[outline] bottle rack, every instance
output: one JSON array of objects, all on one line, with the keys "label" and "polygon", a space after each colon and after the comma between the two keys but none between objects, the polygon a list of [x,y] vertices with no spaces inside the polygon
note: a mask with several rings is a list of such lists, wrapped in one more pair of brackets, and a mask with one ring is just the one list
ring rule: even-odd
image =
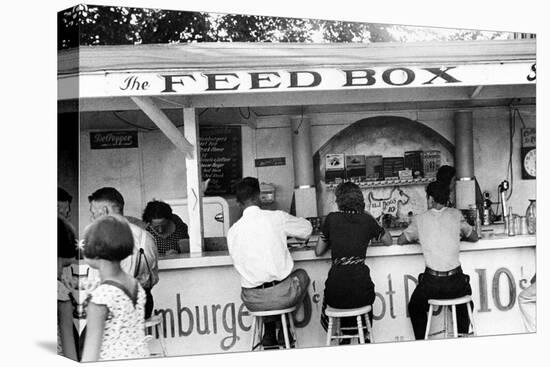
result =
[{"label": "bottle rack", "polygon": [[[355,182],[361,188],[375,188],[397,186],[415,185],[422,184],[427,184],[431,182],[435,181],[435,177],[429,177],[425,178],[397,179],[389,180],[369,181]],[[334,190],[339,184],[326,184],[326,187],[330,190]]]}]

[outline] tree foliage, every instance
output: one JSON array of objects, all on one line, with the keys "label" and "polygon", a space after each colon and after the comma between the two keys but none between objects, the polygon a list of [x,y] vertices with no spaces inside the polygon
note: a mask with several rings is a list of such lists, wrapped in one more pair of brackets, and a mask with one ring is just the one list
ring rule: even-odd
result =
[{"label": "tree foliage", "polygon": [[484,32],[472,30],[457,30],[453,33],[442,34],[435,29],[365,23],[246,15],[220,14],[141,8],[77,5],[58,14],[58,50],[86,45],[115,45],[161,43],[218,42],[386,42],[397,41],[404,42],[415,40],[494,39],[508,36],[502,32]]}]

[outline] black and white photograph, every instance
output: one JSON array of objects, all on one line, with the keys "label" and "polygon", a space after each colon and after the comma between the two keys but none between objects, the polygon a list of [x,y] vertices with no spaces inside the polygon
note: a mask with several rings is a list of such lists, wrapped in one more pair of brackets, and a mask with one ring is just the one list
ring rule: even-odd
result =
[{"label": "black and white photograph", "polygon": [[[47,317],[57,330],[57,342],[37,341],[40,352],[77,362],[158,363],[212,363],[247,364],[318,363],[348,359],[359,363],[464,365],[475,363],[474,352],[486,364],[512,353],[516,366],[541,339],[541,274],[541,207],[541,151],[537,162],[537,140],[543,139],[540,112],[540,28],[526,25],[491,26],[395,19],[375,16],[305,15],[303,11],[281,13],[198,5],[113,2],[101,5],[78,3],[49,8],[49,16],[56,19],[54,83],[49,102],[47,144],[53,146],[48,190],[39,194],[51,197],[43,212],[52,212],[54,189],[57,194],[57,229],[48,231],[48,263],[57,264],[57,302]],[[39,277],[53,280],[53,265]],[[442,4],[434,17],[451,12]],[[57,260],[49,244],[57,238]],[[489,358],[484,350],[503,354]]]}]

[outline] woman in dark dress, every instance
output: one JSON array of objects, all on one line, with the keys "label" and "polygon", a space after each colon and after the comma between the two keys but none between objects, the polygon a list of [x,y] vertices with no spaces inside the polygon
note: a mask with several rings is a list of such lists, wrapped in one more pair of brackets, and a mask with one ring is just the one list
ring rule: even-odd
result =
[{"label": "woman in dark dress", "polygon": [[159,255],[164,256],[182,252],[179,243],[180,240],[189,238],[187,225],[177,215],[173,214],[172,210],[169,204],[161,201],[154,200],[147,203],[146,207],[143,213],[142,219],[146,224],[146,229],[154,238],[158,251]]},{"label": "woman in dark dress", "polygon": [[[370,269],[365,263],[366,252],[371,240],[381,241],[386,245],[392,245],[391,237],[365,209],[364,195],[356,184],[349,182],[339,184],[335,191],[336,201],[339,211],[329,213],[323,224],[320,238],[315,250],[317,256],[322,256],[330,247],[331,251],[332,264],[325,285],[323,308],[321,318],[322,325],[327,331],[328,321],[324,311],[327,305],[336,308],[348,309],[361,307],[373,304],[375,297],[375,287],[370,276]],[[341,327],[355,326],[355,318],[341,318]],[[350,340],[345,338],[344,343]]]}]

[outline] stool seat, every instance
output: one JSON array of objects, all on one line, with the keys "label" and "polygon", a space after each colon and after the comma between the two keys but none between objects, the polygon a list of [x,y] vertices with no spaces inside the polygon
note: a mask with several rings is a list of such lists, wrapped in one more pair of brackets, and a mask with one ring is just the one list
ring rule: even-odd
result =
[{"label": "stool seat", "polygon": [[[284,337],[285,347],[287,349],[291,348],[289,333],[293,336],[294,346],[295,348],[297,345],[297,341],[292,313],[297,309],[297,306],[293,306],[288,308],[276,310],[258,311],[248,311],[251,316],[253,317],[251,329],[252,329],[251,348],[252,352],[255,348],[263,349],[262,342],[261,343],[264,328],[263,317],[270,316],[280,316],[282,329]],[[289,327],[288,328],[286,322],[288,316]],[[259,343],[255,344],[258,339]]]},{"label": "stool seat", "polygon": [[289,308],[277,310],[261,311],[249,311],[249,314],[253,316],[259,317],[270,316],[280,315],[290,313],[295,311],[296,310],[296,306],[294,306]]},{"label": "stool seat", "polygon": [[[457,337],[459,336],[457,328],[457,315],[456,306],[459,305],[465,304],[468,313],[469,323],[471,326],[473,335],[476,336],[476,331],[471,303],[472,299],[470,295],[467,295],[462,297],[451,299],[428,299],[429,308],[426,329],[424,338],[428,339],[430,335],[435,335],[443,332],[447,336],[448,332],[447,321],[447,311],[449,307],[451,309],[452,323],[453,325],[452,336]],[[443,316],[444,326],[443,331],[434,334],[430,334],[430,329],[432,320],[432,316],[434,312],[434,306],[438,306],[443,307]]]},{"label": "stool seat", "polygon": [[330,317],[349,317],[363,315],[369,313],[372,309],[372,305],[368,305],[363,307],[350,309],[341,309],[335,308],[328,306],[327,307],[325,311],[325,314]]},{"label": "stool seat", "polygon": [[144,323],[145,328],[153,327],[154,326],[158,325],[162,322],[162,318],[160,314],[152,316],[150,318],[145,320]]},{"label": "stool seat", "polygon": [[[370,342],[374,342],[373,338],[372,327],[368,314],[368,313],[372,311],[372,305],[367,305],[362,307],[349,309],[341,309],[332,307],[327,305],[327,306],[324,312],[328,319],[326,346],[331,346],[331,340],[347,339],[358,338],[360,344],[365,344],[365,334],[363,328],[363,323],[362,318],[364,314],[366,323],[365,326]],[[347,317],[356,317],[357,327],[341,328],[340,325],[340,318],[344,318]],[[342,329],[350,330],[355,329],[357,330],[357,334],[347,335],[342,335],[341,331]]]},{"label": "stool seat", "polygon": [[471,302],[472,300],[471,296],[467,295],[459,298],[449,299],[429,299],[427,303],[433,305],[438,306],[446,306],[462,304]]}]

